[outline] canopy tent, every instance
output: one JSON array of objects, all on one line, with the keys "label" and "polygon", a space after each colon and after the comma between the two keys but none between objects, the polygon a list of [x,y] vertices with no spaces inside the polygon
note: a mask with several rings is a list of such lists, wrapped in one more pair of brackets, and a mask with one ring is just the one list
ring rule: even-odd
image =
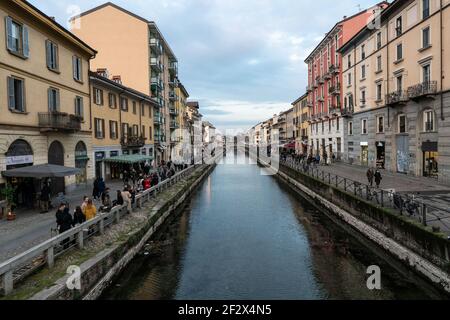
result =
[{"label": "canopy tent", "polygon": [[29,178],[34,178],[38,179],[45,178],[60,178],[73,175],[80,174],[81,170],[76,168],[72,168],[56,165],[49,164],[45,164],[41,165],[30,166],[1,172],[4,177]]},{"label": "canopy tent", "polygon": [[153,158],[149,156],[141,155],[122,155],[124,156],[120,156],[108,158],[104,159],[104,162],[111,163],[130,164],[140,163],[153,160]]}]

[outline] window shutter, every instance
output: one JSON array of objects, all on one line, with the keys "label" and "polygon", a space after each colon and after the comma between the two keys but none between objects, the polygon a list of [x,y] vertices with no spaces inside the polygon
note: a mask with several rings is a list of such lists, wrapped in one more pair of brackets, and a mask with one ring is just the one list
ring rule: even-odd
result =
[{"label": "window shutter", "polygon": [[53,67],[51,65],[51,44],[47,39],[46,41],[46,59],[47,67],[49,68]]},{"label": "window shutter", "polygon": [[104,119],[100,120],[102,121],[102,138],[105,138],[105,120]]},{"label": "window shutter", "polygon": [[83,98],[80,98],[80,115],[83,119],[84,117],[84,102]]},{"label": "window shutter", "polygon": [[55,104],[56,110],[54,111],[59,111],[60,109],[60,94],[59,90],[55,90],[56,95],[55,96],[56,102],[55,100]]},{"label": "window shutter", "polygon": [[15,101],[14,84],[14,80],[12,77],[8,77],[7,79],[8,91],[8,108],[11,109],[15,109]]},{"label": "window shutter", "polygon": [[78,79],[79,81],[83,81],[83,71],[82,60],[81,58],[77,58],[77,65]]},{"label": "window shutter", "polygon": [[23,46],[23,55],[28,58],[29,56],[29,34],[28,27],[25,25],[22,26]]},{"label": "window shutter", "polygon": [[6,24],[6,28],[7,32],[6,31],[7,43],[7,49],[9,50],[13,50],[13,46],[12,29],[12,20],[10,17],[6,17],[5,20]]},{"label": "window shutter", "polygon": [[76,64],[77,64],[76,56],[73,56],[72,60],[73,62],[73,77],[75,80],[79,80],[77,78],[77,68]]},{"label": "window shutter", "polygon": [[52,106],[52,99],[51,88],[49,88],[48,91],[48,109],[51,113],[53,111]]}]

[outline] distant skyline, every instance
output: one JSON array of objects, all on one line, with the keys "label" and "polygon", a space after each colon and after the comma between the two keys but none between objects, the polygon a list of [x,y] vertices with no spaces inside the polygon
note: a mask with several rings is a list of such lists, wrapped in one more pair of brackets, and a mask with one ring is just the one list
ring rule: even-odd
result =
[{"label": "distant skyline", "polygon": [[[379,2],[364,0],[357,1],[351,0],[334,1],[330,0],[196,0],[118,0],[114,3],[149,20],[155,21],[179,60],[179,77],[189,92],[192,100],[198,100],[205,119],[214,124],[219,130],[232,129],[247,129],[259,122],[266,120],[275,114],[290,108],[292,102],[305,93],[307,82],[307,70],[304,60],[330,29],[345,16],[350,16]],[[50,16],[54,16],[59,23],[66,27],[68,19],[79,11],[83,12],[106,2],[99,0],[80,0],[76,1],[58,0],[30,0],[31,3]]]}]

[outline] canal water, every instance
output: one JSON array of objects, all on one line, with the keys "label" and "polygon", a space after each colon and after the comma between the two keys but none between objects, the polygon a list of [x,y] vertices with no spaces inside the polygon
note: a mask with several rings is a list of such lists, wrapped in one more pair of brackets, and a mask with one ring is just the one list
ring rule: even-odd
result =
[{"label": "canal water", "polygon": [[[187,205],[159,232],[147,247],[117,278],[100,299],[158,300],[163,299],[219,299],[223,300],[250,299],[429,299],[443,298],[423,281],[388,257],[379,254],[376,249],[359,241],[351,234],[346,232],[301,197],[272,176],[261,175],[261,170],[257,165],[241,164],[249,159],[237,155],[226,158],[227,164],[220,164],[194,195]],[[372,291],[367,288],[367,268],[375,264],[381,268],[381,290]]]}]

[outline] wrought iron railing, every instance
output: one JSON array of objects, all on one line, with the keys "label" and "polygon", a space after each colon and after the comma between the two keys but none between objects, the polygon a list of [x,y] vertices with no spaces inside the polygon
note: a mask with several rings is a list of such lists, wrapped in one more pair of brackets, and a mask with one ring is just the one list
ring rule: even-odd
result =
[{"label": "wrought iron railing", "polygon": [[408,97],[412,99],[417,98],[428,95],[432,95],[437,93],[437,81],[427,81],[429,82],[425,82],[409,87],[407,93]]},{"label": "wrought iron railing", "polygon": [[81,129],[82,118],[78,116],[60,112],[46,112],[44,113],[39,113],[38,115],[39,121],[39,125],[41,129],[49,129],[65,131],[80,131]]}]

